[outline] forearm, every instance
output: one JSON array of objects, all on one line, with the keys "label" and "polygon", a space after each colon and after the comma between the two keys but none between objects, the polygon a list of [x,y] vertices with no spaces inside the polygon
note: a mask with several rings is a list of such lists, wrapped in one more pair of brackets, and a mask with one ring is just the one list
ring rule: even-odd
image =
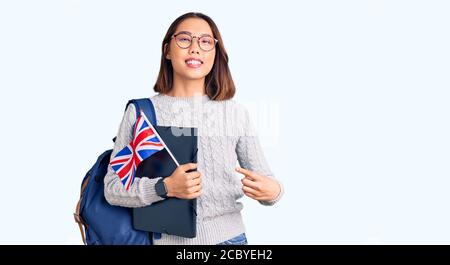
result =
[{"label": "forearm", "polygon": [[269,177],[273,179],[278,183],[280,187],[280,191],[276,197],[270,201],[266,201],[258,200],[260,204],[267,206],[271,206],[277,203],[282,197],[284,193],[284,188],[281,182],[275,178],[273,173],[270,169],[265,157],[260,143],[258,137],[254,135],[255,136],[241,136],[238,142],[236,150],[240,166],[263,176]]},{"label": "forearm", "polygon": [[119,176],[112,170],[111,166],[108,166],[108,171],[105,177],[104,183],[105,191],[104,191],[106,200],[112,205],[120,206],[125,207],[143,207],[151,204],[158,201],[163,200],[163,198],[157,195],[155,189],[155,183],[161,178],[151,178],[145,177],[139,178],[135,178],[134,182],[127,191],[124,186],[121,182]]}]

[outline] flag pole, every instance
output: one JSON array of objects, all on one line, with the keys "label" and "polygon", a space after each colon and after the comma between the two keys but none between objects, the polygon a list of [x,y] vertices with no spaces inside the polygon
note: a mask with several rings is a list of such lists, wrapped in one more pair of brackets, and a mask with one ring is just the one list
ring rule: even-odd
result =
[{"label": "flag pole", "polygon": [[147,118],[141,109],[141,116],[145,117],[146,122],[147,122],[154,132],[163,145],[166,149],[173,160],[177,166],[178,167],[180,166],[178,162],[168,147],[160,136],[157,131],[153,126],[151,122],[149,122]]}]

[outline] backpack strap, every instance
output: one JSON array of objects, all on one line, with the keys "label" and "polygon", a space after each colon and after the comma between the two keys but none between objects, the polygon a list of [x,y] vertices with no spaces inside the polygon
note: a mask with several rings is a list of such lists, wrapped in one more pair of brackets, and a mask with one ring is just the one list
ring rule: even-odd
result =
[{"label": "backpack strap", "polygon": [[[140,112],[141,108],[142,109],[149,120],[154,127],[156,124],[156,118],[154,106],[150,98],[141,98],[139,99],[132,99],[127,102],[125,109],[125,111],[129,104],[133,104],[135,105],[136,113],[136,118],[139,116]],[[112,140],[114,143],[117,137],[114,137]]]},{"label": "backpack strap", "polygon": [[[139,117],[140,111],[142,110],[149,120],[152,125],[156,127],[156,118],[154,106],[150,98],[142,98],[138,99],[135,99],[129,100],[126,106],[126,109],[130,103],[135,105],[136,111],[136,118]],[[149,232],[151,240],[153,240],[153,238],[152,234],[157,238],[161,238],[161,234],[159,233],[153,232]],[[115,142],[116,137],[112,140]]]},{"label": "backpack strap", "polygon": [[150,98],[142,98],[138,99],[133,99],[129,100],[126,106],[126,109],[130,103],[134,104],[136,109],[136,117],[140,117],[139,116],[141,109],[145,114],[151,123],[151,124],[155,126],[156,124],[156,118],[154,106]]},{"label": "backpack strap", "polygon": [[84,221],[80,214],[80,210],[81,202],[85,190],[90,178],[91,178],[91,172],[89,171],[86,176],[85,180],[83,181],[80,193],[80,198],[76,206],[75,212],[74,215],[75,222],[78,224],[80,231],[81,235],[84,245],[87,245],[85,234],[85,229],[84,231],[83,226],[84,226],[86,230],[88,227],[87,223]]}]

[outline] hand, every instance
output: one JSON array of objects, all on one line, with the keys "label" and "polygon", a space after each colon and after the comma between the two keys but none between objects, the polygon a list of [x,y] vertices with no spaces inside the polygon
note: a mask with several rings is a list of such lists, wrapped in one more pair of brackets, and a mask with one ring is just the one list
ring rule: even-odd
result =
[{"label": "hand", "polygon": [[193,163],[189,163],[178,166],[172,175],[164,179],[167,189],[168,193],[167,194],[168,197],[176,197],[182,199],[193,199],[199,197],[201,194],[201,173],[197,171],[187,172],[185,171],[194,170],[197,168],[197,164]]},{"label": "hand", "polygon": [[245,195],[253,199],[261,201],[269,201],[273,200],[278,196],[281,191],[281,188],[279,184],[275,179],[257,174],[249,170],[237,166],[236,171],[246,176],[241,180],[243,185],[242,189]]}]

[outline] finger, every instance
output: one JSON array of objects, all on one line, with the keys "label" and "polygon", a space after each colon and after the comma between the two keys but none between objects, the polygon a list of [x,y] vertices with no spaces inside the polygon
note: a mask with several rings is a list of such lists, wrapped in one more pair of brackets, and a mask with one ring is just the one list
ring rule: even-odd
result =
[{"label": "finger", "polygon": [[189,170],[192,170],[197,168],[197,164],[195,163],[188,163],[186,164],[180,165],[179,167],[185,172]]},{"label": "finger", "polygon": [[249,170],[245,169],[241,167],[236,167],[236,168],[235,170],[240,173],[245,175],[249,175],[253,174],[253,172]]},{"label": "finger", "polygon": [[187,196],[186,195],[187,199],[193,199],[199,197],[201,195],[201,191],[198,192],[190,194]]},{"label": "finger", "polygon": [[198,185],[191,187],[186,190],[190,193],[195,193],[201,191],[201,185]]},{"label": "finger", "polygon": [[197,171],[192,171],[194,172],[185,173],[186,178],[189,180],[193,180],[199,178],[200,178],[201,174],[201,173]]},{"label": "finger", "polygon": [[238,168],[237,166],[236,171],[247,176],[251,179],[257,179],[257,174],[256,174],[253,172],[249,170],[239,167]]},{"label": "finger", "polygon": [[257,200],[255,195],[253,195],[253,194],[248,192],[244,192],[245,195],[253,199]]},{"label": "finger", "polygon": [[251,180],[247,178],[244,178],[240,181],[244,184],[243,185],[251,188],[255,190],[260,190],[260,184],[257,182]]},{"label": "finger", "polygon": [[201,183],[201,178],[198,178],[188,181],[188,186],[190,187],[198,185],[202,184]]},{"label": "finger", "polygon": [[247,193],[251,194],[256,197],[257,196],[259,195],[259,192],[253,189],[246,186],[243,186],[242,189],[244,193]]}]

